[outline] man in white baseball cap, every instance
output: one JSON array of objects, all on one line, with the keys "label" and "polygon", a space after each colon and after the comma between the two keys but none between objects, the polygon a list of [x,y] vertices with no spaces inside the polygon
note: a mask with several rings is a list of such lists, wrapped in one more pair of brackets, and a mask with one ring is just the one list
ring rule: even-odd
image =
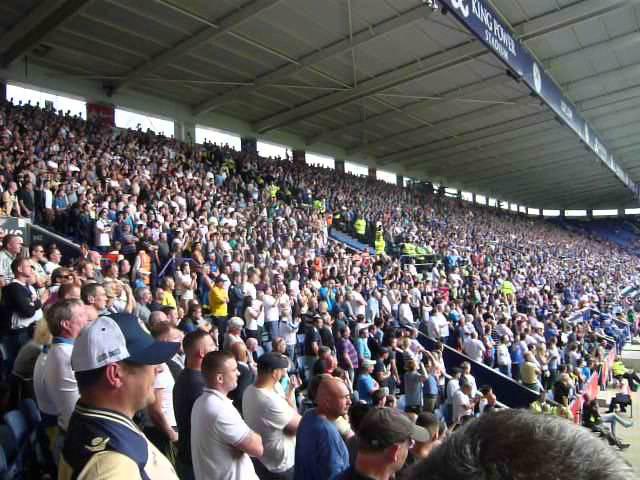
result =
[{"label": "man in white baseball cap", "polygon": [[75,341],[71,357],[71,364],[76,376],[80,397],[70,421],[60,461],[59,478],[63,480],[74,478],[87,478],[103,480],[120,478],[177,479],[173,466],[132,421],[134,414],[154,401],[154,382],[159,365],[173,357],[179,347],[178,343],[156,341],[142,329],[136,317],[128,314],[119,314],[116,321],[109,317],[100,317],[84,329]]}]

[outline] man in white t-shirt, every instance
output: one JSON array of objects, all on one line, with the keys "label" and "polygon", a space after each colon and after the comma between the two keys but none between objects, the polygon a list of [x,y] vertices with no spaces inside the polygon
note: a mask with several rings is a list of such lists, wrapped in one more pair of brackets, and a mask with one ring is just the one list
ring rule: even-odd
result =
[{"label": "man in white t-shirt", "polygon": [[458,423],[465,417],[473,416],[474,408],[476,400],[470,398],[471,390],[471,385],[463,382],[461,388],[454,393],[452,401],[453,415],[453,422]]},{"label": "man in white t-shirt", "polygon": [[[178,433],[173,401],[173,390],[175,381],[168,364],[164,363],[160,367],[153,384],[155,399],[147,408],[144,432],[148,439],[169,457],[173,454],[173,446],[178,440]],[[152,328],[152,335],[158,341],[171,341],[175,328],[166,323],[162,323]]]},{"label": "man in white t-shirt", "polygon": [[258,480],[250,455],[259,458],[263,456],[264,451],[261,437],[247,425],[227,395],[237,387],[239,374],[237,362],[232,355],[223,352],[216,351],[207,353],[203,361],[202,370],[206,385],[201,396],[194,403],[191,416],[191,449],[195,478],[211,480]]},{"label": "man in white t-shirt", "polygon": [[413,325],[414,321],[413,312],[411,306],[409,302],[409,296],[406,292],[402,292],[401,301],[398,308],[399,314],[399,320],[401,325]]},{"label": "man in white t-shirt", "polygon": [[243,285],[243,289],[245,296],[250,296],[254,301],[257,297],[257,291],[255,285],[257,282],[257,274],[254,269],[250,269],[247,274],[247,278]]},{"label": "man in white t-shirt", "polygon": [[444,308],[443,304],[438,304],[436,308],[436,312],[433,316],[436,324],[438,328],[438,332],[440,340],[446,343],[450,333],[449,330],[449,323],[444,313]]},{"label": "man in white t-shirt", "polygon": [[358,286],[351,291],[349,295],[349,300],[355,317],[356,316],[361,315],[365,315],[366,311],[366,302],[363,297],[359,290]]},{"label": "man in white t-shirt", "polygon": [[483,342],[478,339],[478,335],[475,330],[471,332],[471,336],[466,338],[463,344],[463,352],[473,360],[478,363],[482,363],[483,358],[486,348]]},{"label": "man in white t-shirt", "polygon": [[268,286],[262,298],[264,309],[264,323],[265,329],[271,334],[271,338],[275,338],[275,329],[280,316],[279,305],[276,299],[272,294],[272,289]]},{"label": "man in white t-shirt", "polygon": [[287,393],[283,397],[281,388],[276,389],[282,379],[286,377],[286,371],[289,365],[289,361],[286,356],[276,352],[270,352],[262,355],[258,360],[258,375],[255,385],[249,386],[245,391],[242,402],[243,415],[248,426],[258,433],[262,438],[264,449],[264,454],[254,465],[260,478],[279,479],[288,480],[293,478],[295,454],[296,434],[301,417],[297,412],[295,400],[295,384],[291,383],[287,384]]}]

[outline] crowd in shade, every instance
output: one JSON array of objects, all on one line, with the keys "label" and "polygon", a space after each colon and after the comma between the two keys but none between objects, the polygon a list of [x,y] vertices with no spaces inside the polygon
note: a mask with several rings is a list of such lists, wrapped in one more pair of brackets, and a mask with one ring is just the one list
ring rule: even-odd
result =
[{"label": "crowd in shade", "polygon": [[[465,477],[446,470],[469,442],[506,435],[514,446],[563,440],[591,448],[593,456],[581,479],[596,471],[604,478],[631,478],[628,468],[606,444],[594,441],[596,433],[623,450],[615,425],[632,426],[613,403],[605,414],[591,398],[583,419],[594,435],[569,424],[572,400],[582,395],[587,381],[603,369],[609,349],[619,350],[638,333],[638,319],[628,289],[638,286],[639,258],[611,243],[571,232],[540,219],[447,198],[424,188],[405,188],[278,158],[264,158],[216,144],[194,145],[142,131],[116,130],[60,112],[7,102],[0,104],[0,185],[3,215],[26,218],[81,245],[76,258],[63,258],[59,244],[31,242],[27,249],[19,235],[5,234],[0,259],[2,371],[2,410],[11,409],[26,398],[34,398],[45,426],[43,471],[60,478],[267,479],[513,478],[518,470],[530,475],[516,448],[504,458],[496,454],[495,468],[479,459],[465,459],[478,471]],[[482,364],[539,395],[530,412],[509,411],[488,385],[478,384],[471,371]],[[376,254],[359,253],[331,238],[334,229],[370,245]],[[613,373],[635,392],[640,377],[617,360]],[[442,353],[449,348],[462,353],[468,360],[447,369]]]}]

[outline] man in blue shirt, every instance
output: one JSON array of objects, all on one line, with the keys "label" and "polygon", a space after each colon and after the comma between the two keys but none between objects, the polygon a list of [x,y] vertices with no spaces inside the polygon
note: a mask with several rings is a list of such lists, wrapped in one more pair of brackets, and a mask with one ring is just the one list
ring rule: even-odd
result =
[{"label": "man in blue shirt", "polygon": [[321,378],[315,396],[316,408],[307,411],[300,422],[296,437],[295,464],[294,480],[327,480],[347,469],[349,465],[349,455],[346,445],[335,424],[336,419],[347,414],[351,403],[350,393],[343,381],[337,378],[326,375]]}]

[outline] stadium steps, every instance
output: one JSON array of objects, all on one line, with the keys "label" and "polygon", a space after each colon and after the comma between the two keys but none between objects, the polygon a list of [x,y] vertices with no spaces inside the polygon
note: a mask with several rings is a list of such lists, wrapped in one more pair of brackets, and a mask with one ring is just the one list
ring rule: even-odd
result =
[{"label": "stadium steps", "polygon": [[363,243],[349,235],[343,232],[339,231],[334,228],[330,230],[329,236],[331,239],[340,243],[352,250],[359,252],[367,252],[371,255],[375,255],[375,249]]},{"label": "stadium steps", "polygon": [[[499,402],[511,408],[528,408],[531,402],[538,398],[538,394],[521,384],[493,369],[483,364],[474,361],[462,353],[444,344],[443,357],[446,369],[449,373],[453,367],[459,367],[462,362],[466,361],[471,364],[471,372],[475,379],[478,388],[484,385],[491,386]],[[421,344],[428,350],[434,350],[436,346],[436,341],[422,334],[419,337]]]}]

